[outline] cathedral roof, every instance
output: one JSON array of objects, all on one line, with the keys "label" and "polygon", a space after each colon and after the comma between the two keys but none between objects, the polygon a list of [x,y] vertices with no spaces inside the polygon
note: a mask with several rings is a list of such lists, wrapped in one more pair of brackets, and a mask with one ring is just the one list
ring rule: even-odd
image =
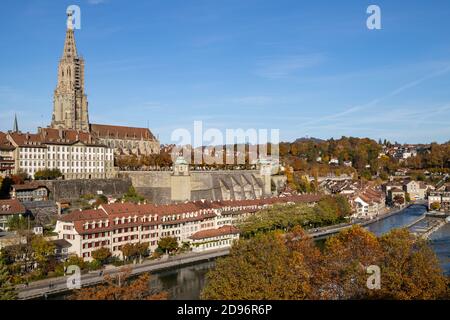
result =
[{"label": "cathedral roof", "polygon": [[113,139],[136,140],[156,140],[155,136],[152,133],[148,128],[144,128],[130,127],[111,125],[95,124],[91,124],[90,127],[91,131],[96,137],[100,138]]}]

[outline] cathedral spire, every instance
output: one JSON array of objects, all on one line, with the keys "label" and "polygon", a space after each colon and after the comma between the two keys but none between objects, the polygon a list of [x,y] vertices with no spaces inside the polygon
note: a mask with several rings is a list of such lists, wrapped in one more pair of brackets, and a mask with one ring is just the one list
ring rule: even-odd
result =
[{"label": "cathedral spire", "polygon": [[69,129],[82,131],[86,132],[89,131],[89,127],[88,104],[87,97],[84,92],[84,61],[82,57],[78,56],[76,47],[74,34],[73,13],[69,12],[67,15],[66,34],[63,55],[59,63],[58,70],[58,79],[56,88],[54,92],[53,113],[51,127],[58,129]]},{"label": "cathedral spire", "polygon": [[13,127],[13,132],[17,133],[18,132],[19,132],[17,117],[16,113],[15,115]]},{"label": "cathedral spire", "polygon": [[77,52],[75,38],[74,33],[73,14],[74,13],[70,12],[66,15],[68,16],[67,21],[67,28],[65,42],[64,46],[63,59],[66,58],[72,59],[77,57]]}]

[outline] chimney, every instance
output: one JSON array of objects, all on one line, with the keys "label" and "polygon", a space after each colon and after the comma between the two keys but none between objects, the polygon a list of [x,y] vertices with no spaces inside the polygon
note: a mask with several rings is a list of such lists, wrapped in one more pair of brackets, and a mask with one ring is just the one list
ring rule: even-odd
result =
[{"label": "chimney", "polygon": [[62,141],[63,137],[63,131],[60,127],[58,130],[59,137]]}]

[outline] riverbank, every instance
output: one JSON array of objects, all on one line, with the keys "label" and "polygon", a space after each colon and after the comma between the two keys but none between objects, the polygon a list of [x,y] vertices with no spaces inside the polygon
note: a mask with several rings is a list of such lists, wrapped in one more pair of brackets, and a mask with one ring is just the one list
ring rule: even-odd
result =
[{"label": "riverbank", "polygon": [[[213,250],[201,253],[190,252],[170,257],[167,260],[147,261],[141,264],[133,264],[129,265],[132,269],[132,275],[136,275],[147,272],[155,272],[172,268],[179,268],[191,264],[195,264],[228,255],[230,249],[221,249],[219,250]],[[23,286],[18,288],[19,295],[19,299],[34,299],[55,294],[59,294],[70,291],[67,282],[70,276],[55,278],[42,280],[30,283],[27,287]],[[339,232],[356,224],[359,224],[365,227],[381,221],[398,214],[409,208],[409,206],[400,210],[393,210],[368,221],[357,221],[350,223],[342,224],[320,228],[308,234],[316,240],[322,237],[326,237]],[[104,275],[113,275],[118,273],[122,267],[107,266],[109,267],[105,270],[101,276],[99,272],[85,274],[81,276],[81,283],[82,287],[90,286],[102,283],[104,279]]]},{"label": "riverbank", "polygon": [[[219,250],[213,250],[202,253],[188,253],[170,257],[164,260],[152,261],[146,261],[141,264],[135,264],[129,265],[132,269],[131,274],[132,276],[148,272],[154,272],[172,268],[177,268],[218,258],[229,254],[229,249],[221,249]],[[72,280],[70,275],[68,276],[42,280],[31,283],[27,286],[22,286],[18,287],[18,298],[22,300],[35,299],[55,294],[60,294],[71,290],[70,280]],[[81,275],[81,287],[87,287],[102,283],[105,275],[114,275],[120,272],[123,267],[116,267],[110,266],[101,273],[99,272],[85,274]]]},{"label": "riverbank", "polygon": [[419,204],[410,204],[404,208],[398,209],[397,208],[389,210],[389,211],[374,218],[369,220],[355,220],[352,222],[329,226],[315,229],[311,232],[307,230],[308,235],[317,240],[319,240],[328,237],[341,231],[349,228],[355,225],[360,225],[363,227],[367,227],[373,224],[398,214],[407,209],[411,206]]}]

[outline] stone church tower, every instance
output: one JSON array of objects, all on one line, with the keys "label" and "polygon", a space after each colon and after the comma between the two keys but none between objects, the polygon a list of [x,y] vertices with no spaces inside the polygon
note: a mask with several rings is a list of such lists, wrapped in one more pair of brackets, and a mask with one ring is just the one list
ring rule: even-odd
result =
[{"label": "stone church tower", "polygon": [[84,61],[77,53],[74,34],[73,17],[71,13],[68,13],[67,29],[63,55],[59,63],[58,72],[58,84],[54,92],[53,113],[51,127],[58,129],[71,129],[89,132],[89,127],[88,106],[87,97],[84,92]]}]

